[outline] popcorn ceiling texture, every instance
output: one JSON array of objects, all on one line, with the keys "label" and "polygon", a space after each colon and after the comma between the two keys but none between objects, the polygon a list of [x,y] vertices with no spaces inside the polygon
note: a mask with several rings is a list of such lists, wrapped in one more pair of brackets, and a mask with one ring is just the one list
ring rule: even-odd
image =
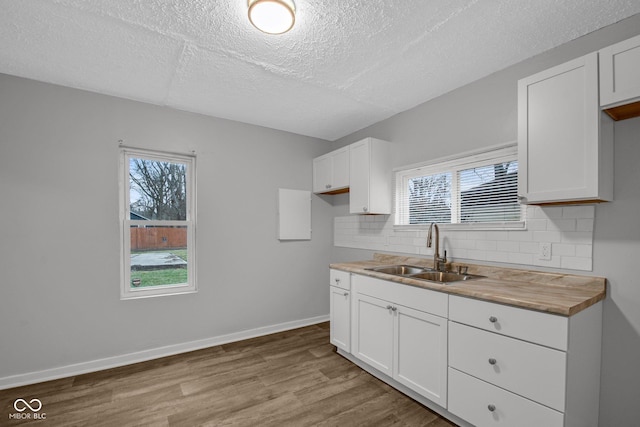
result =
[{"label": "popcorn ceiling texture", "polygon": [[[592,204],[584,206],[546,207],[527,206],[527,230],[499,230],[477,231],[445,229],[440,230],[441,245],[440,254],[446,249],[448,258],[454,261],[466,260],[518,264],[530,267],[534,266],[586,271],[592,271],[592,254],[595,208]],[[369,216],[354,215],[334,218],[334,246],[407,254],[414,254],[426,257],[433,256],[433,248],[426,248],[426,230],[415,231],[393,230],[393,215],[373,215]],[[539,260],[539,243],[551,243],[552,260]]]},{"label": "popcorn ceiling texture", "polygon": [[331,140],[335,140],[489,74],[636,13],[640,12],[638,0],[536,0],[460,0],[438,1],[414,0],[297,0],[297,23],[291,32],[278,36],[267,36],[252,27],[246,16],[247,0],[0,0],[0,72],[24,77]]}]

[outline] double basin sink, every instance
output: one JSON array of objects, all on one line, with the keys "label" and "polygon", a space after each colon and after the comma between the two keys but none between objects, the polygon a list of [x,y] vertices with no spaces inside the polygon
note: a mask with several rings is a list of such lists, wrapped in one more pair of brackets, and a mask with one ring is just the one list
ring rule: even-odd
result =
[{"label": "double basin sink", "polygon": [[366,270],[414,279],[422,280],[441,283],[448,283],[483,278],[486,276],[475,275],[463,273],[458,273],[450,271],[438,271],[431,269],[422,267],[407,265],[392,265],[388,266],[367,268]]}]

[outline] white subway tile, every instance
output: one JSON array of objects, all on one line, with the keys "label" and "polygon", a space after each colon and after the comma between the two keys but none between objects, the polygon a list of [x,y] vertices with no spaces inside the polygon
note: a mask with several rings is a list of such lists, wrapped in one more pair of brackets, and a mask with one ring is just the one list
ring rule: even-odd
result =
[{"label": "white subway tile", "polygon": [[474,249],[470,249],[468,250],[467,251],[467,255],[468,259],[482,261],[486,261],[486,252],[481,250]]},{"label": "white subway tile", "polygon": [[466,249],[462,249],[454,248],[456,249],[452,249],[452,256],[451,254],[452,259],[468,259],[468,254]]},{"label": "white subway tile", "polygon": [[501,241],[497,242],[497,251],[506,252],[518,252],[519,248],[520,242],[516,241]]},{"label": "white subway tile", "polygon": [[533,265],[542,267],[555,268],[559,268],[561,263],[561,257],[559,256],[552,256],[551,260],[542,260],[536,259],[538,258],[534,256],[534,258]]},{"label": "white subway tile", "polygon": [[514,252],[513,253],[509,253],[509,262],[512,263],[527,265],[532,265],[533,263],[533,255],[531,254],[525,254]]},{"label": "white subway tile", "polygon": [[554,218],[548,220],[547,225],[547,230],[552,231],[576,231],[576,220],[572,218],[564,218],[562,219]]},{"label": "white subway tile", "polygon": [[486,255],[486,259],[487,261],[496,262],[501,262],[508,263],[509,261],[509,254],[510,253],[506,252],[494,251],[496,252],[488,252]]},{"label": "white subway tile", "polygon": [[576,245],[572,244],[560,243],[553,243],[552,248],[552,254],[559,256],[576,256]]},{"label": "white subway tile", "polygon": [[562,235],[562,243],[579,244],[592,244],[593,240],[593,232],[586,232],[582,231],[580,232],[576,231],[574,232],[564,232]]},{"label": "white subway tile", "polygon": [[568,218],[582,218],[580,219],[586,218],[591,219],[595,218],[595,206],[591,205],[586,205],[584,206],[566,206],[562,208],[563,212],[563,217]]},{"label": "white subway tile", "polygon": [[592,258],[574,257],[561,257],[561,263],[560,267],[562,268],[587,271],[592,271]]},{"label": "white subway tile", "polygon": [[576,227],[576,231],[587,231],[592,232],[594,228],[594,219],[577,219]]},{"label": "white subway tile", "polygon": [[480,240],[476,241],[476,247],[478,250],[489,251],[496,251],[497,247],[497,243],[496,241],[486,240]]},{"label": "white subway tile", "polygon": [[592,258],[593,250],[593,249],[592,245],[575,245],[575,256],[580,257]]},{"label": "white subway tile", "polygon": [[543,216],[547,218],[561,218],[563,215],[563,208],[561,207],[551,207],[547,206],[545,207],[541,207],[542,213]]},{"label": "white subway tile", "polygon": [[534,231],[543,231],[547,230],[547,224],[549,220],[545,218],[543,219],[527,219],[526,224],[527,230]]},{"label": "white subway tile", "polygon": [[501,241],[505,241],[509,240],[509,236],[508,231],[487,231],[487,237],[492,240]]},{"label": "white subway tile", "polygon": [[534,236],[533,231],[525,230],[510,230],[512,231],[508,231],[508,237],[510,241],[529,241],[534,240]]},{"label": "white subway tile", "polygon": [[557,242],[561,242],[563,234],[559,231],[533,231],[533,240],[537,242],[549,242],[553,243]]},{"label": "white subway tile", "polygon": [[467,239],[472,240],[485,240],[487,237],[487,232],[485,231],[468,231],[467,234]]},{"label": "white subway tile", "polygon": [[540,243],[538,242],[519,242],[519,252],[525,254],[538,254],[539,250],[539,247]]}]

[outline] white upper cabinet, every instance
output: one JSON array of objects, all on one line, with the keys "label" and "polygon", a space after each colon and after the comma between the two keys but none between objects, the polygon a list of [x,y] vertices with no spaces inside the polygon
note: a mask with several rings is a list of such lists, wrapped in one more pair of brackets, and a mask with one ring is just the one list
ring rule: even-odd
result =
[{"label": "white upper cabinet", "polygon": [[365,139],[350,145],[350,168],[350,213],[363,214],[390,214],[392,201],[391,187],[390,142],[372,138]]},{"label": "white upper cabinet", "polygon": [[314,159],[313,162],[313,193],[319,193],[337,194],[349,191],[349,147],[344,147]]},{"label": "white upper cabinet", "polygon": [[523,203],[536,204],[571,203],[590,203],[613,200],[613,128],[611,119],[600,111],[598,88],[598,53],[592,53],[518,81],[518,139],[519,173],[518,191]]},{"label": "white upper cabinet", "polygon": [[640,35],[600,50],[599,54],[600,72],[600,104],[604,109],[613,109],[607,111],[614,119],[618,120],[633,117],[640,115]]}]

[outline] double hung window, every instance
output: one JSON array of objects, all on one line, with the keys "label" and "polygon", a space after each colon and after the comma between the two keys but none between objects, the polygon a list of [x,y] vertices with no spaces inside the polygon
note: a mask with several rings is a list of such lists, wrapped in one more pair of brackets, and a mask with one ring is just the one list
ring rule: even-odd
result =
[{"label": "double hung window", "polygon": [[121,154],[121,209],[121,245],[122,249],[121,294],[122,299],[192,292],[196,291],[195,268],[195,157],[191,156],[123,148]]},{"label": "double hung window", "polygon": [[433,222],[441,224],[456,224],[460,227],[475,228],[524,228],[523,209],[519,202],[517,190],[517,178],[518,168],[516,146],[510,146],[452,159],[401,169],[396,172],[396,197],[395,226],[413,226],[428,225]]}]

